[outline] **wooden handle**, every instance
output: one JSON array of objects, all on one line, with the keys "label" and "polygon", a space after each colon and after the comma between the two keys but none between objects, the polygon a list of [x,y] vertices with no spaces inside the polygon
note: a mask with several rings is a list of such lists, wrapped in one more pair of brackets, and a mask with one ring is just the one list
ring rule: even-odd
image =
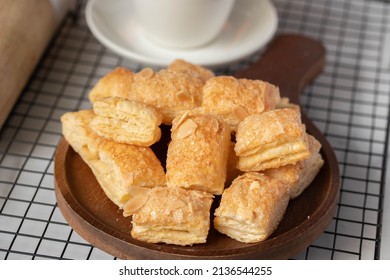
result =
[{"label": "wooden handle", "polygon": [[53,33],[55,26],[54,12],[49,0],[41,0],[37,1],[25,0],[2,0],[0,3],[0,129],[38,62],[48,43]]},{"label": "wooden handle", "polygon": [[324,47],[320,42],[302,35],[292,34],[277,35],[269,45],[267,49],[259,60],[252,65],[245,69],[236,73],[235,77],[239,78],[258,79],[264,80],[274,84],[279,87],[282,96],[290,98],[291,102],[299,104],[299,96],[305,86],[307,86],[318,74],[322,72],[325,62],[326,52]]}]

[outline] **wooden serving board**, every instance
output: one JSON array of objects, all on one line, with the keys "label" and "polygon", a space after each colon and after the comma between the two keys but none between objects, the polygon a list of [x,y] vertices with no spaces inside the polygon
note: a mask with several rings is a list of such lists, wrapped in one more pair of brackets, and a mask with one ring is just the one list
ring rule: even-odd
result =
[{"label": "wooden serving board", "polygon": [[[250,244],[242,243],[234,240],[218,232],[211,226],[207,243],[185,247],[165,244],[152,244],[139,241],[131,237],[131,217],[124,218],[120,210],[106,196],[101,189],[90,169],[64,139],[59,142],[55,158],[55,188],[58,205],[65,218],[75,231],[93,245],[121,259],[287,259],[302,251],[316,239],[326,229],[333,217],[339,191],[339,176],[338,165],[333,150],[324,137],[305,115],[303,120],[307,127],[308,132],[316,137],[322,144],[321,152],[325,162],[323,167],[313,182],[298,198],[291,200],[283,219],[274,233],[266,241]],[[293,92],[299,91],[322,70],[325,54],[323,46],[316,41],[300,36],[286,35],[277,37],[270,45],[270,49],[260,61],[254,65],[255,72],[269,72],[261,67],[269,62],[272,55],[280,55],[280,47],[286,51],[283,55],[292,55],[299,60],[306,70],[302,69],[299,77],[285,73],[285,69],[273,69],[267,79],[278,84],[278,75],[284,79],[295,79],[291,82],[279,81],[284,85],[280,88],[285,90],[292,99],[298,101]],[[158,157],[165,166],[166,149],[170,139],[169,127],[162,126],[162,139],[152,147]],[[237,75],[243,77],[253,72],[244,71]],[[218,206],[219,201],[216,197],[212,209]],[[314,52],[318,53],[314,56],[309,55]],[[258,74],[254,74],[255,78],[260,78]],[[210,216],[213,220],[213,209]],[[291,63],[289,59],[283,63]],[[305,64],[306,57],[309,61]]]}]

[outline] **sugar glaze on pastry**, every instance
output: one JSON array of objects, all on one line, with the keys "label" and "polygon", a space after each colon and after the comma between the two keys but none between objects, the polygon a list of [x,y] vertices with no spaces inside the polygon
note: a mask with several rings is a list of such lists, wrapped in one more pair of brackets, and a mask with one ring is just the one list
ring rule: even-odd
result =
[{"label": "sugar glaze on pastry", "polygon": [[197,109],[176,117],[173,122],[171,130],[171,141],[168,147],[166,167],[167,186],[173,186],[199,190],[208,192],[212,194],[221,194],[224,188],[226,177],[230,143],[230,127],[221,119],[214,115],[203,113]]},{"label": "sugar glaze on pastry", "polygon": [[237,177],[229,188],[224,190],[219,207],[215,210],[214,227],[220,232],[227,235],[232,238],[241,242],[248,243],[260,242],[268,238],[275,230],[282,219],[287,207],[289,200],[289,193],[285,185],[280,181],[260,173],[250,172]]},{"label": "sugar glaze on pastry", "polygon": [[132,71],[124,67],[118,67],[113,70],[101,78],[99,80],[96,84],[91,90],[89,94],[89,99],[92,104],[99,100],[109,97],[118,97],[129,98],[134,77],[135,73]]},{"label": "sugar glaze on pastry", "polygon": [[239,79],[229,76],[219,76],[208,79],[203,88],[202,108],[207,112],[211,112],[220,116],[230,125],[232,130],[236,131],[238,124],[246,117],[253,114],[259,114],[274,109],[280,98],[279,89],[275,86],[267,82],[259,80]]},{"label": "sugar glaze on pastry", "polygon": [[240,123],[236,135],[236,139],[235,152],[239,158],[238,163],[238,168],[243,171],[259,171],[271,168],[274,168],[290,164],[294,164],[302,160],[307,159],[310,155],[308,144],[307,135],[305,127],[302,123],[299,111],[293,108],[286,108],[282,109],[277,109],[259,114],[249,116]]},{"label": "sugar glaze on pastry", "polygon": [[213,196],[205,192],[174,187],[156,187],[148,191],[143,197],[143,205],[134,211],[132,222],[132,227],[131,234],[133,238],[147,242],[154,243],[165,243],[186,246],[206,242],[210,226],[210,208],[213,200]]}]

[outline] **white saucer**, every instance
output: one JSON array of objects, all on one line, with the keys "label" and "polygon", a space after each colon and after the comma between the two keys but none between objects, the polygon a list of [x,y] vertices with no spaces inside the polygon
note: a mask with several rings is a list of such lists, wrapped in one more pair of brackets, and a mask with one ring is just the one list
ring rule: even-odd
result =
[{"label": "white saucer", "polygon": [[95,37],[105,46],[114,52],[128,59],[150,66],[165,67],[175,59],[179,58],[208,67],[216,67],[239,60],[253,53],[265,45],[275,34],[278,22],[277,12],[270,0],[237,0],[230,17],[224,28],[223,33],[212,42],[204,47],[193,49],[168,49],[152,44],[145,37],[133,16],[129,0],[108,1],[104,0],[89,0],[86,9],[86,18],[88,26]]}]

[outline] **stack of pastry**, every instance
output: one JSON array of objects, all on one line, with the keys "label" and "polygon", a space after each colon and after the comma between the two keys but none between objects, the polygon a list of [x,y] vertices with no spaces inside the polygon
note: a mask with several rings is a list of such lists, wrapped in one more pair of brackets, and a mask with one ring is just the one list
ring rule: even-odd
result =
[{"label": "stack of pastry", "polygon": [[267,239],[274,231],[283,217],[288,205],[289,200],[297,197],[312,181],[324,163],[319,152],[320,143],[305,131],[305,127],[301,122],[301,117],[299,111],[292,107],[290,108],[276,109],[260,114],[250,115],[239,123],[236,135],[235,152],[238,169],[244,173],[235,179],[222,195],[220,205],[215,212],[214,226],[219,231],[242,242],[257,242]]},{"label": "stack of pastry", "polygon": [[[106,195],[122,210],[124,216],[132,216],[132,237],[146,242],[190,245],[206,242],[210,226],[210,211],[214,196],[221,196],[221,200],[215,212],[214,225],[215,229],[241,242],[257,242],[268,238],[277,227],[285,212],[289,201],[301,194],[314,178],[322,165],[319,143],[305,131],[298,108],[281,99],[278,88],[264,81],[239,79],[228,76],[216,76],[209,70],[182,60],[176,60],[165,69],[158,71],[146,68],[136,73],[122,67],[117,68],[100,79],[89,94],[93,109],[66,113],[61,117],[64,137],[89,166]],[[171,125],[171,140],[168,146],[165,171],[160,162],[150,147],[161,138],[160,124]]]},{"label": "stack of pastry", "polygon": [[138,146],[115,142],[109,138],[101,137],[92,130],[90,125],[96,116],[92,110],[82,110],[77,112],[70,112],[66,113],[61,117],[63,134],[65,138],[72,147],[82,158],[91,169],[96,178],[106,195],[118,206],[122,208],[129,199],[133,197],[138,188],[149,188],[158,185],[165,185],[165,176],[163,168],[160,162],[149,146]]}]

